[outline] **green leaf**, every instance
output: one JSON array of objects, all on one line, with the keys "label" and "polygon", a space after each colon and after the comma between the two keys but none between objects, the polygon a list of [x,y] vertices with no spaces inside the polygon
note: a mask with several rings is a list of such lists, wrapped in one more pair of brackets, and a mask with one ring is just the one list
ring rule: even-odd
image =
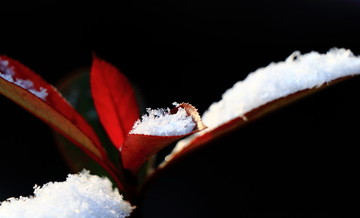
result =
[{"label": "green leaf", "polygon": [[[100,122],[94,106],[90,90],[90,84],[89,69],[83,68],[72,74],[59,83],[58,88],[63,95],[93,128],[103,145],[109,158],[116,167],[120,169],[120,156],[116,148],[111,143]],[[104,174],[103,169],[98,167],[96,163],[70,146],[71,142],[63,139],[60,135],[56,135],[57,141],[61,151],[69,165],[74,170],[86,168],[95,173],[103,175]]]}]

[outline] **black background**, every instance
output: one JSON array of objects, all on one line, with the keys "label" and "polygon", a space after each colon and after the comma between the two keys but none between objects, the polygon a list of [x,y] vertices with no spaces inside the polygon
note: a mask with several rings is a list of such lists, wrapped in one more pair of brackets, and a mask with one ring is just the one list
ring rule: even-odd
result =
[{"label": "black background", "polygon": [[[196,106],[201,113],[213,102],[219,100],[223,92],[251,72],[272,62],[282,61],[296,49],[304,53],[312,51],[325,52],[334,47],[350,48],[355,54],[360,54],[360,1],[353,0],[293,1],[159,1],[141,1],[97,2],[69,3],[62,1],[34,1],[26,3],[14,1],[1,4],[0,17],[0,53],[21,61],[54,85],[65,76],[77,69],[90,66],[92,52],[119,67],[140,91],[147,107],[170,107],[172,102],[189,102]],[[357,195],[355,175],[357,174],[355,149],[360,107],[357,106],[360,80],[354,79],[291,105],[218,141],[187,158],[160,176],[149,188],[139,209],[144,217],[319,217],[342,216],[354,209],[352,197]],[[69,171],[56,148],[50,131],[47,126],[4,97],[0,97],[1,104],[0,199],[32,193],[32,185],[64,180]]]}]

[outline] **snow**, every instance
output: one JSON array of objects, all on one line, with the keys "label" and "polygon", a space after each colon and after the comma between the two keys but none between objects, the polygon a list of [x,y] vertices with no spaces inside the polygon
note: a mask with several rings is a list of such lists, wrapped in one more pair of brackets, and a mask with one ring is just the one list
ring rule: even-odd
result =
[{"label": "snow", "polygon": [[43,100],[45,100],[48,94],[46,89],[42,87],[39,88],[39,90],[36,90],[32,81],[28,80],[19,79],[19,78],[14,79],[15,74],[16,74],[14,70],[10,65],[9,67],[9,62],[6,60],[2,60],[0,57],[0,77],[23,88],[29,91],[33,94],[42,99]]},{"label": "snow", "polygon": [[[155,135],[158,136],[173,136],[184,135],[191,132],[195,127],[196,125],[191,116],[187,114],[186,109],[179,107],[177,112],[175,114],[171,114],[169,108],[165,109],[153,109],[147,108],[147,114],[142,116],[141,120],[136,121],[130,133],[131,134]],[[174,105],[178,105],[175,102]]]},{"label": "snow", "polygon": [[84,171],[78,174],[68,175],[66,181],[62,182],[51,182],[46,184],[41,187],[34,186],[34,197],[29,197],[11,198],[4,202],[0,203],[0,218],[18,218],[23,217],[27,218],[32,217],[40,218],[51,217],[87,218],[94,217],[116,217],[121,218],[129,216],[133,208],[129,203],[123,200],[117,189],[112,189],[112,184],[109,179],[93,175],[90,175],[88,171]]},{"label": "snow", "polygon": [[[266,67],[257,70],[249,74],[245,80],[238,82],[224,93],[221,100],[212,104],[202,116],[202,120],[208,128],[198,134],[203,134],[237,117],[242,117],[248,112],[256,108],[274,100],[289,95],[298,91],[317,87],[323,84],[342,77],[360,74],[360,56],[354,56],[350,50],[333,48],[325,54],[320,54],[317,52],[312,52],[302,55],[297,50],[284,61],[276,63],[272,63]],[[179,142],[173,152],[179,151],[191,141],[195,136],[184,139]]]},{"label": "snow", "polygon": [[212,104],[209,108],[203,115],[203,122],[210,128],[214,128],[230,120],[243,115],[248,112],[260,106],[279,98],[283,97],[301,90],[313,88],[341,77],[358,74],[360,74],[360,57],[355,57],[350,50],[342,49],[333,49],[325,54],[321,54],[314,52],[302,55],[298,51],[289,56],[284,62],[272,63],[265,68],[261,68],[252,73],[243,81],[239,81],[231,88],[224,93],[221,100]]}]

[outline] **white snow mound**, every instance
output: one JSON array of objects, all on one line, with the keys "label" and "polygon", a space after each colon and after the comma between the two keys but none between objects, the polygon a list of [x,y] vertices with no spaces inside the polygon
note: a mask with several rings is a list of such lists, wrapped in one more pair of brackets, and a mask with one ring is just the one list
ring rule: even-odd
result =
[{"label": "white snow mound", "polygon": [[112,189],[112,184],[109,179],[93,175],[90,175],[88,171],[84,171],[73,175],[69,174],[65,182],[51,182],[46,184],[41,187],[34,186],[34,196],[30,197],[11,198],[4,202],[0,203],[0,218],[27,218],[31,217],[42,218],[48,217],[63,218],[91,218],[89,217],[123,218],[129,216],[133,209],[129,203],[123,200],[117,189]]},{"label": "white snow mound", "polygon": [[[142,116],[141,120],[136,121],[130,133],[131,134],[155,135],[158,136],[173,136],[184,135],[191,132],[195,127],[196,125],[191,116],[187,114],[186,109],[179,107],[177,113],[171,114],[169,108],[165,109],[152,109],[148,108],[147,111],[148,114]],[[174,105],[178,105],[175,102]]]}]

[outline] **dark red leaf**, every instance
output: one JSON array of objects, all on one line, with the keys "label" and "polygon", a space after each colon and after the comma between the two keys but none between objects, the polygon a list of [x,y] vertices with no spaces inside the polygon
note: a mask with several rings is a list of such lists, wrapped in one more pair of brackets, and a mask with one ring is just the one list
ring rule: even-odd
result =
[{"label": "dark red leaf", "polygon": [[99,116],[100,120],[116,148],[120,148],[122,145],[125,138],[131,129],[134,123],[139,117],[138,107],[134,91],[128,80],[120,71],[110,64],[94,56],[91,72],[91,89],[95,106]]},{"label": "dark red leaf", "polygon": [[192,106],[188,104],[182,104],[172,110],[171,113],[176,113],[179,107],[184,108],[188,114],[192,117],[196,125],[192,132],[184,135],[170,136],[140,135],[142,134],[129,134],[125,141],[123,146],[121,150],[122,159],[124,168],[128,169],[135,174],[140,168],[145,161],[162,149],[173,142],[179,139],[192,134],[196,132],[200,131],[206,128],[202,122],[198,113],[196,109]]}]

